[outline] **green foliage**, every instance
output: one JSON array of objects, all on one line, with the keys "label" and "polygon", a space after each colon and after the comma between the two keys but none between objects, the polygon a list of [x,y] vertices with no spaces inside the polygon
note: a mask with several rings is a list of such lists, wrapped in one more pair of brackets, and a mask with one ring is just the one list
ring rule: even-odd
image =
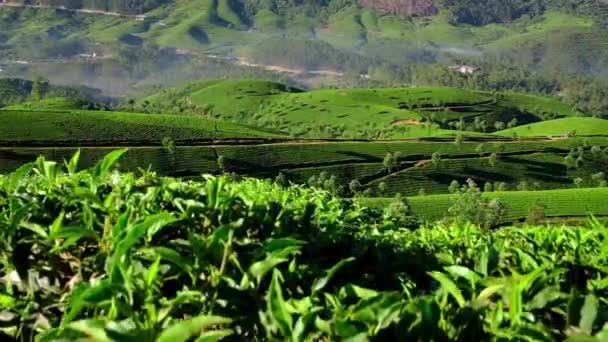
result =
[{"label": "green foliage", "polygon": [[0,112],[0,120],[4,123],[0,128],[0,141],[26,142],[39,141],[51,143],[72,143],[76,141],[100,144],[111,142],[115,143],[123,141],[153,143],[158,144],[166,137],[170,138],[176,142],[218,138],[229,138],[276,137],[280,136],[275,133],[243,125],[200,118],[192,116],[183,116],[152,114],[140,114],[117,112],[76,110],[55,112],[50,111],[4,110]]},{"label": "green foliage", "polygon": [[526,219],[526,223],[533,225],[537,225],[541,224],[546,220],[546,216],[545,211],[547,206],[541,203],[537,203],[536,205],[531,208],[530,209],[528,216]]},{"label": "green foliage", "polygon": [[163,147],[166,149],[167,153],[168,153],[173,157],[175,153],[175,150],[176,146],[174,140],[169,137],[164,137],[161,142]]},{"label": "green foliage", "polygon": [[44,81],[43,80],[40,76],[36,76],[33,81],[32,86],[31,95],[30,95],[32,100],[35,101],[39,101],[42,99],[43,93],[42,95],[43,89],[42,90]]},{"label": "green foliage", "polygon": [[461,224],[468,222],[472,222],[481,226],[487,229],[496,226],[500,223],[505,211],[504,205],[499,198],[489,199],[482,197],[482,192],[472,179],[468,179],[466,184],[462,186],[456,194],[453,204],[448,210],[449,215],[447,218]]},{"label": "green foliage", "polygon": [[251,179],[236,182],[225,177],[207,177],[203,182],[185,181],[145,173],[139,176],[111,170],[123,150],[106,156],[95,169],[64,171],[58,164],[41,159],[10,175],[0,175],[0,260],[5,281],[0,284],[4,336],[30,340],[36,335],[43,340],[72,339],[163,341],[212,340],[228,336],[240,339],[291,340],[337,340],[373,338],[385,340],[486,340],[498,338],[556,340],[591,338],[601,339],[605,332],[606,254],[608,229],[592,220],[589,228],[538,227],[510,228],[489,232],[469,224],[401,230],[398,217],[408,205],[398,196],[389,211],[378,211],[332,196],[326,191],[294,186],[284,188],[267,181]]}]

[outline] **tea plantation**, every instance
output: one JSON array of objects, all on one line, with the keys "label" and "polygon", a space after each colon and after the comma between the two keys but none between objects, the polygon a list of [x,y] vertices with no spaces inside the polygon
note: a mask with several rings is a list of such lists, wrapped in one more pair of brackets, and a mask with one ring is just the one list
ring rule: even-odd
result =
[{"label": "tea plantation", "polygon": [[[0,179],[0,239],[2,326],[0,337],[4,340],[46,340],[147,341],[232,340],[426,340],[481,341],[502,339],[545,341],[604,341],[608,336],[607,271],[608,229],[594,219],[580,227],[530,226],[489,231],[467,223],[430,224],[413,230],[401,228],[407,218],[398,208],[368,209],[357,200],[340,199],[326,191],[298,186],[282,187],[269,181],[208,176],[203,181],[187,181],[157,176],[147,171],[140,175],[111,171],[124,150],[109,154],[91,169],[81,171],[77,154],[63,166],[41,158]],[[605,195],[603,188],[586,192],[583,198],[601,200]],[[575,200],[572,190],[560,198]]]},{"label": "tea plantation", "polygon": [[608,227],[608,135],[604,119],[587,117],[556,99],[513,93],[493,93],[447,88],[326,89],[307,92],[271,82],[219,80],[193,83],[111,109],[67,98],[51,98],[14,104],[0,111],[0,287],[0,341],[214,341],[218,340],[309,341],[605,341],[608,337]]}]

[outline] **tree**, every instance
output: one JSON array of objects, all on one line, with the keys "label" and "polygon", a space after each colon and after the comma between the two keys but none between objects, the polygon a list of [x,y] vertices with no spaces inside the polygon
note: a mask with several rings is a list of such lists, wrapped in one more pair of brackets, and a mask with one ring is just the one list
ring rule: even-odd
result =
[{"label": "tree", "polygon": [[576,167],[576,162],[572,154],[568,154],[568,155],[564,157],[564,163],[568,170]]},{"label": "tree", "polygon": [[507,125],[507,126],[509,129],[513,128],[517,126],[518,122],[517,118],[513,118]]},{"label": "tree", "polygon": [[453,200],[453,204],[448,210],[448,220],[452,220],[459,224],[463,224],[469,222],[476,224],[483,228],[490,228],[499,224],[505,212],[504,204],[498,199],[488,199],[482,196],[482,193],[475,183],[472,179],[468,179],[466,184],[459,189],[457,197]]},{"label": "tree", "polygon": [[169,155],[170,159],[171,159],[171,163],[175,163],[175,154],[176,146],[174,140],[169,137],[164,137],[161,142],[163,147]]},{"label": "tree", "polygon": [[482,141],[482,143],[478,144],[475,150],[479,155],[480,157],[483,156],[485,147],[485,145]]},{"label": "tree", "polygon": [[505,128],[505,126],[504,122],[500,121],[496,121],[494,124],[495,129],[498,131],[504,130]]},{"label": "tree", "polygon": [[357,194],[361,189],[362,188],[362,184],[356,179],[354,179],[350,181],[349,185],[349,189],[353,194]]},{"label": "tree", "polygon": [[599,172],[597,173],[596,173],[591,176],[592,180],[598,184],[598,186],[602,187],[602,182],[605,182],[605,173],[603,172]]},{"label": "tree", "polygon": [[384,182],[380,182],[378,185],[378,191],[380,195],[385,195],[387,193],[388,189],[388,187],[386,183]]},{"label": "tree", "polygon": [[438,167],[438,166],[442,159],[441,154],[437,151],[432,154],[431,161],[434,166],[434,167]]},{"label": "tree", "polygon": [[460,133],[456,135],[454,140],[454,144],[459,147],[461,146],[464,140],[463,136]]},{"label": "tree", "polygon": [[526,223],[534,225],[538,225],[542,223],[546,220],[546,215],[545,213],[546,207],[544,204],[538,203],[536,205],[531,208],[530,209],[528,215],[526,219]]},{"label": "tree", "polygon": [[491,167],[495,167],[497,162],[498,156],[499,155],[495,152],[492,152],[488,158],[488,161]]},{"label": "tree", "polygon": [[484,185],[484,192],[492,192],[493,190],[493,186],[491,182],[486,182]]},{"label": "tree", "polygon": [[527,191],[528,189],[528,182],[526,180],[522,180],[517,186],[517,190],[520,191]]},{"label": "tree", "polygon": [[38,76],[35,76],[32,84],[31,95],[31,99],[35,101],[39,101],[41,100],[43,95],[42,96],[43,89],[42,89],[44,81],[43,80],[41,76],[37,75]]},{"label": "tree", "polygon": [[448,191],[451,193],[455,193],[459,191],[460,185],[458,181],[453,179],[448,188]]},{"label": "tree", "polygon": [[392,154],[391,153],[387,153],[383,161],[383,165],[387,172],[389,174],[394,167],[395,165],[395,162]]},{"label": "tree", "polygon": [[584,160],[583,155],[578,155],[580,156],[576,159],[575,163],[575,167],[577,168],[579,168],[584,164]]},{"label": "tree", "polygon": [[401,193],[397,193],[392,200],[388,207],[384,211],[384,218],[385,222],[389,220],[396,223],[400,227],[417,227],[418,225],[415,218],[411,215],[409,207],[406,199],[402,197]]},{"label": "tree", "polygon": [[228,169],[226,163],[225,158],[223,155],[219,155],[217,159],[218,166],[222,173],[224,173],[228,172]]},{"label": "tree", "polygon": [[582,186],[583,180],[582,178],[578,177],[574,179],[573,182],[577,188],[580,188]]},{"label": "tree", "polygon": [[278,172],[280,173],[275,177],[275,183],[280,184],[278,185],[284,186],[288,184],[288,180],[286,175],[282,172]]},{"label": "tree", "polygon": [[420,188],[418,192],[418,196],[426,196],[426,190],[424,188]]},{"label": "tree", "polygon": [[458,122],[455,123],[455,126],[457,130],[464,130],[465,128],[465,122],[463,118],[461,117]]}]

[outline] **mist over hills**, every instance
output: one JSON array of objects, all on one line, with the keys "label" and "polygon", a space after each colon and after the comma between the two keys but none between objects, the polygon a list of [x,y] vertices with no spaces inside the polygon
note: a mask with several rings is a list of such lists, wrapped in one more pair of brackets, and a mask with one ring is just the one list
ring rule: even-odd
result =
[{"label": "mist over hills", "polygon": [[[601,87],[608,78],[607,3],[597,0],[527,0],[509,1],[487,0],[387,0],[383,1],[349,0],[306,1],[302,0],[148,0],[144,1],[104,0],[43,0],[39,1],[13,1],[0,7],[0,76],[31,78],[36,73],[58,83],[79,84],[100,88],[110,95],[141,94],[158,86],[172,85],[199,78],[236,77],[261,77],[312,88],[329,85],[352,86],[411,84],[463,86],[484,89],[528,91],[552,95],[562,94],[576,100],[602,97],[593,89]],[[447,67],[461,63],[482,66],[479,73],[465,77],[446,71]],[[515,72],[520,82],[495,81]],[[575,94],[584,83],[587,94]],[[596,103],[595,108],[603,108],[604,104]]]}]

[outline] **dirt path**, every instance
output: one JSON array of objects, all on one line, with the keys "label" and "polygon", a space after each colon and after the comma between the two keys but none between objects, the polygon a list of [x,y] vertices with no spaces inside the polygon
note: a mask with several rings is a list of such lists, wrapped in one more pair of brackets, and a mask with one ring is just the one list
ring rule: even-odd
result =
[{"label": "dirt path", "polygon": [[487,101],[476,103],[465,105],[453,106],[431,107],[420,107],[412,109],[412,110],[431,111],[439,111],[447,109],[466,109],[473,108],[478,106],[487,105],[492,105],[497,103],[497,99],[493,99]]},{"label": "dirt path", "polygon": [[398,120],[392,123],[393,126],[410,125],[422,125],[422,124],[419,120],[411,119],[405,119],[403,120]]},{"label": "dirt path", "polygon": [[[290,139],[272,138],[266,139],[262,138],[238,139],[203,139],[196,141],[185,141],[181,142],[177,141],[178,147],[219,147],[241,145],[270,146],[273,145],[303,145],[357,143],[374,143],[378,144],[405,143],[444,143],[453,141],[454,137],[436,137],[430,138],[389,139],[385,140],[362,140],[320,139]],[[29,141],[28,143],[12,141],[0,141],[0,150],[27,149],[98,148],[114,148],[127,147],[135,149],[140,148],[158,148],[162,144],[159,142],[128,141],[104,142],[98,142],[96,145],[86,141],[58,142]],[[547,142],[561,139],[552,139],[540,137],[529,137],[519,140],[514,140],[508,137],[486,138],[475,139],[475,137],[469,137],[468,143],[476,142],[499,143]]]},{"label": "dirt path", "polygon": [[75,13],[95,14],[102,15],[119,17],[130,18],[141,20],[145,19],[147,17],[144,15],[137,15],[125,14],[116,12],[99,10],[87,9],[73,9],[62,6],[33,5],[13,3],[7,2],[9,3],[0,3],[0,7],[22,8],[37,9],[48,9],[57,10]]}]

